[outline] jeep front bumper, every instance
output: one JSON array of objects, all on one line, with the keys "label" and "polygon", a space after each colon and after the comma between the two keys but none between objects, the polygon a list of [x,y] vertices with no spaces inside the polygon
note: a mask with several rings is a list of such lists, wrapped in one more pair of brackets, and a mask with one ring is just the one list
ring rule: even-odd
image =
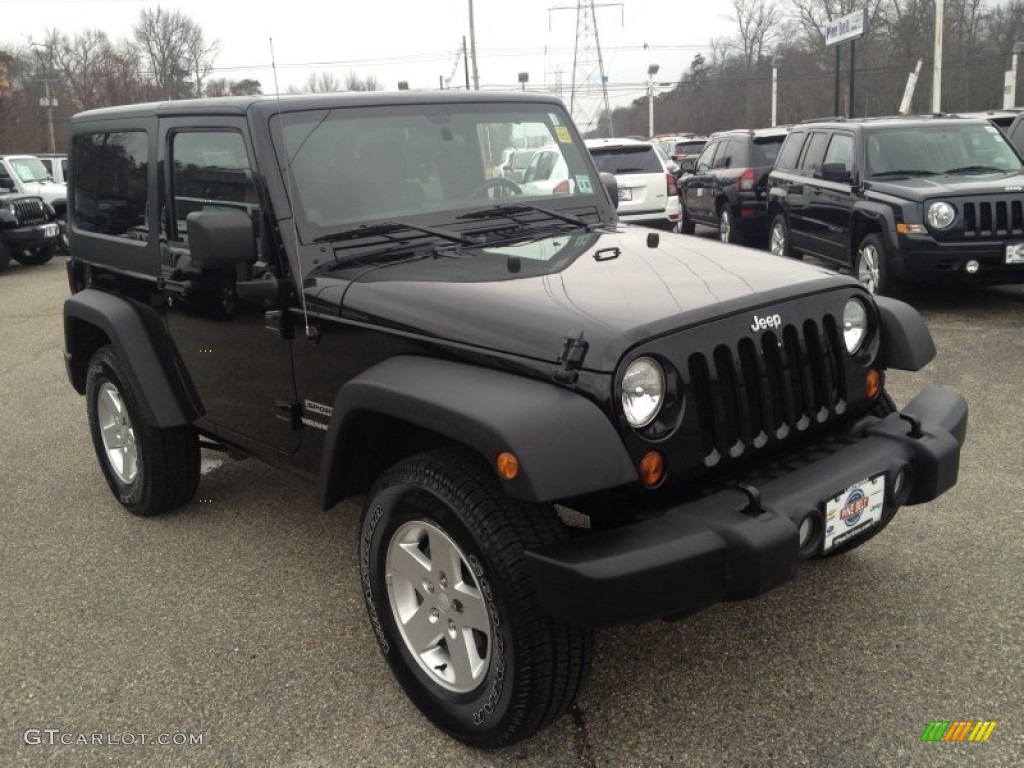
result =
[{"label": "jeep front bumper", "polygon": [[[542,550],[524,552],[527,568],[542,606],[551,615],[581,626],[595,626],[681,615],[715,603],[757,596],[795,576],[799,560],[816,552],[800,549],[798,529],[807,516],[823,531],[826,500],[863,479],[884,474],[886,508],[934,500],[957,482],[960,451],[967,425],[967,403],[958,393],[930,384],[899,413],[879,419],[868,418],[843,437],[841,448],[819,454],[792,470],[738,479],[748,490],[732,487],[668,509],[643,521],[618,528],[596,532]],[[817,552],[823,538],[817,537]]]},{"label": "jeep front bumper", "polygon": [[0,231],[0,236],[6,245],[19,249],[30,248],[57,242],[60,234],[59,226],[57,222],[44,223],[46,224],[27,225],[14,229]]}]

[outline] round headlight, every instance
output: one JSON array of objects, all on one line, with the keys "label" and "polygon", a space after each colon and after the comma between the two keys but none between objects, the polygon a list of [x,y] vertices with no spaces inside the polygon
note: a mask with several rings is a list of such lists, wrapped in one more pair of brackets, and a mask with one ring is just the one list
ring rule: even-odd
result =
[{"label": "round headlight", "polygon": [[653,359],[648,357],[642,357],[633,361],[626,370],[621,383],[621,395],[623,410],[629,424],[635,428],[641,428],[651,423],[656,417],[664,401],[665,379],[661,366]]},{"label": "round headlight", "polygon": [[843,334],[846,347],[849,353],[853,354],[858,351],[867,335],[867,312],[862,302],[857,299],[849,299],[845,306],[843,316]]},{"label": "round headlight", "polygon": [[926,217],[928,224],[934,228],[939,229],[945,229],[952,225],[956,215],[956,212],[953,206],[946,202],[940,201],[938,202],[933,202],[927,207]]}]

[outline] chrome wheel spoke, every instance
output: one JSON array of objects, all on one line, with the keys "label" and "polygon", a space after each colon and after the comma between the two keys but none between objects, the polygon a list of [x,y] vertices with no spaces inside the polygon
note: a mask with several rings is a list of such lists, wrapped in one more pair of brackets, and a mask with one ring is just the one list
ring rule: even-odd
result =
[{"label": "chrome wheel spoke", "polygon": [[393,557],[389,563],[389,572],[395,577],[402,578],[411,583],[413,587],[421,588],[422,580],[431,575],[431,559],[419,549],[418,542],[402,542],[392,549]]},{"label": "chrome wheel spoke", "polygon": [[422,654],[436,647],[442,638],[443,630],[443,624],[432,616],[432,607],[428,602],[424,602],[420,607],[402,626],[405,635],[411,650],[418,654]]},{"label": "chrome wheel spoke", "polygon": [[461,628],[456,631],[456,638],[448,637],[447,643],[456,683],[472,680],[477,677],[485,662],[478,653],[473,632],[468,629]]},{"label": "chrome wheel spoke", "polygon": [[455,588],[456,598],[459,602],[459,621],[462,626],[488,633],[490,624],[487,607],[478,588],[469,585],[461,581]]},{"label": "chrome wheel spoke", "polygon": [[105,446],[108,450],[122,448],[127,441],[126,435],[122,434],[121,427],[117,422],[112,422],[101,426],[101,430]]},{"label": "chrome wheel spoke", "polygon": [[102,442],[109,466],[122,483],[132,483],[138,474],[138,451],[134,429],[128,414],[126,406],[117,388],[112,383],[108,382],[103,384],[96,398],[96,415]]}]

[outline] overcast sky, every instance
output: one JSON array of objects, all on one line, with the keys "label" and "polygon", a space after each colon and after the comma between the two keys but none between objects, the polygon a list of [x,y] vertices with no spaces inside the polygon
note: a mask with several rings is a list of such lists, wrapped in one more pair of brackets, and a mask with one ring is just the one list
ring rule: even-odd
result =
[{"label": "overcast sky", "polygon": [[[302,0],[180,0],[162,3],[164,8],[177,8],[199,22],[209,38],[219,40],[213,77],[252,78],[260,81],[266,94],[275,91],[268,39],[272,37],[281,92],[289,85],[300,86],[311,71],[330,70],[342,78],[350,71],[375,76],[384,88],[392,91],[402,79],[414,89],[437,88],[441,77],[451,78],[463,35],[469,38],[469,0]],[[661,66],[655,80],[676,81],[697,53],[707,50],[710,38],[734,34],[729,0],[596,0],[598,28],[612,106],[643,96],[649,63]],[[477,58],[481,88],[518,87],[518,72],[528,72],[530,88],[552,89],[562,69],[563,97],[568,102],[576,29],[575,0],[474,0]],[[13,45],[43,38],[46,27],[56,27],[69,34],[85,28],[103,28],[113,39],[128,36],[140,10],[157,5],[151,0],[0,0],[0,42]],[[451,83],[455,88],[466,84],[461,61]]]}]

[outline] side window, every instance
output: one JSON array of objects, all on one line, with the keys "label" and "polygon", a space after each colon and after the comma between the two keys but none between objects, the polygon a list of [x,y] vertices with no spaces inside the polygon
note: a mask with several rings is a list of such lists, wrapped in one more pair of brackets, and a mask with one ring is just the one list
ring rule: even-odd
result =
[{"label": "side window", "polygon": [[736,142],[732,140],[721,142],[720,147],[714,158],[713,169],[727,169],[734,166],[734,157]]},{"label": "side window", "polygon": [[17,189],[13,179],[4,164],[0,161],[0,186],[6,187],[8,189]]},{"label": "side window", "polygon": [[821,164],[823,160],[829,136],[827,133],[819,132],[815,132],[810,134],[804,153],[799,166],[801,170],[813,173]]},{"label": "side window", "polygon": [[697,173],[705,172],[710,169],[717,149],[722,142],[715,141],[709,142],[698,158],[695,169]]},{"label": "side window", "polygon": [[75,137],[73,150],[75,158],[74,194],[74,228],[88,232],[124,237],[136,240],[148,240],[147,207],[148,143],[145,131],[128,131],[124,132],[87,134]]},{"label": "side window", "polygon": [[797,161],[801,149],[803,145],[806,133],[802,132],[793,132],[788,135],[782,147],[775,164],[775,168],[788,170],[796,168]]},{"label": "side window", "polygon": [[237,131],[187,131],[172,134],[171,145],[172,172],[171,177],[173,209],[172,218],[175,229],[170,239],[187,242],[187,215],[194,211],[216,208],[231,208],[244,210],[251,215],[258,210],[258,199],[244,140]]},{"label": "side window", "polygon": [[847,170],[852,172],[853,167],[854,149],[853,137],[848,134],[838,133],[834,135],[829,143],[824,159],[824,163],[841,163],[845,166]]},{"label": "side window", "polygon": [[52,179],[53,177],[53,170],[54,170],[52,158],[40,158],[40,161],[44,166],[47,172]]}]

